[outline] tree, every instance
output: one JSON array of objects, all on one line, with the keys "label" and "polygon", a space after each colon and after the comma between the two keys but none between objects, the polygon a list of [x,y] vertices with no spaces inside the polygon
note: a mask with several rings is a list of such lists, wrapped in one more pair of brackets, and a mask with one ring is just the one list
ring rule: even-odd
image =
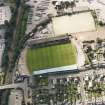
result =
[{"label": "tree", "polygon": [[100,45],[102,45],[102,39],[98,37],[97,36],[96,42]]},{"label": "tree", "polygon": [[75,6],[75,2],[73,1],[71,1],[70,6],[72,10],[73,13],[73,9]]},{"label": "tree", "polygon": [[55,5],[57,1],[52,1],[52,4]]},{"label": "tree", "polygon": [[70,6],[70,2],[69,1],[65,1],[65,8],[68,8]]},{"label": "tree", "polygon": [[99,21],[99,25],[102,26],[104,26],[105,24],[105,23],[104,23],[101,21]]},{"label": "tree", "polygon": [[87,53],[90,53],[92,51],[92,47],[91,46],[87,46]]},{"label": "tree", "polygon": [[68,83],[67,87],[68,97],[68,101],[70,101],[71,105],[76,103],[77,95],[77,88],[76,83],[73,83],[75,82],[71,79]]},{"label": "tree", "polygon": [[103,54],[103,55],[105,59],[105,50]]}]

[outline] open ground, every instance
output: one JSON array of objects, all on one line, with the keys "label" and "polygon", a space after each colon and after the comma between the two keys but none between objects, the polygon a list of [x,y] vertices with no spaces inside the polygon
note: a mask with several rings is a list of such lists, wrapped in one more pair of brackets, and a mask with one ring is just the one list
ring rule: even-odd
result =
[{"label": "open ground", "polygon": [[92,16],[91,12],[87,12],[83,13],[79,13],[69,16],[65,15],[67,16],[57,17],[53,18],[52,24],[53,23],[54,34],[57,35],[61,35],[65,34],[69,33],[67,34],[82,32],[91,31],[95,30],[95,25],[94,20]]}]

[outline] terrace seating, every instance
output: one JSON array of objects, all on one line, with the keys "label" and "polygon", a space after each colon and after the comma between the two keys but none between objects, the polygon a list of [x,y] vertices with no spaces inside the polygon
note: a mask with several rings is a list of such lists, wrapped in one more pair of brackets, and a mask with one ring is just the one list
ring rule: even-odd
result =
[{"label": "terrace seating", "polygon": [[61,36],[49,38],[37,39],[38,40],[34,39],[28,41],[28,46],[32,48],[35,47],[33,48],[42,47],[58,44],[66,43],[70,42],[70,39],[68,35],[63,35],[65,36]]}]

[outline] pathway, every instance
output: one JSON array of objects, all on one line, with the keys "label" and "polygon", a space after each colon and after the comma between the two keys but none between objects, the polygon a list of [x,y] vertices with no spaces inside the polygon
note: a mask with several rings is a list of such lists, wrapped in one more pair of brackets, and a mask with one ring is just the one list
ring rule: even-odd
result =
[{"label": "pathway", "polygon": [[78,41],[80,40],[75,40],[73,37],[72,41],[74,44],[76,48],[77,52],[77,64],[79,68],[79,69],[84,66],[85,62],[85,55],[82,48],[82,43]]},{"label": "pathway", "polygon": [[21,54],[20,57],[18,65],[18,68],[21,75],[30,75],[29,70],[26,63],[26,60],[27,48],[24,48],[24,49]]}]

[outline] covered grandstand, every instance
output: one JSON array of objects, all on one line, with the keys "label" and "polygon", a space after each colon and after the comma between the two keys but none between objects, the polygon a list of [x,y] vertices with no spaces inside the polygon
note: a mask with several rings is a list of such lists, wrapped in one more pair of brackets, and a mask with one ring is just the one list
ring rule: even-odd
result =
[{"label": "covered grandstand", "polygon": [[31,47],[42,47],[43,46],[44,47],[50,45],[60,44],[70,42],[70,35],[66,34],[68,35],[57,36],[55,37],[51,37],[39,39],[34,39],[28,40],[28,46]]},{"label": "covered grandstand", "polygon": [[33,75],[43,75],[50,74],[54,74],[57,73],[55,74],[60,73],[71,73],[78,72],[79,71],[77,65],[75,64],[73,65],[71,65],[59,67],[54,68],[46,69],[35,71],[34,70]]}]

